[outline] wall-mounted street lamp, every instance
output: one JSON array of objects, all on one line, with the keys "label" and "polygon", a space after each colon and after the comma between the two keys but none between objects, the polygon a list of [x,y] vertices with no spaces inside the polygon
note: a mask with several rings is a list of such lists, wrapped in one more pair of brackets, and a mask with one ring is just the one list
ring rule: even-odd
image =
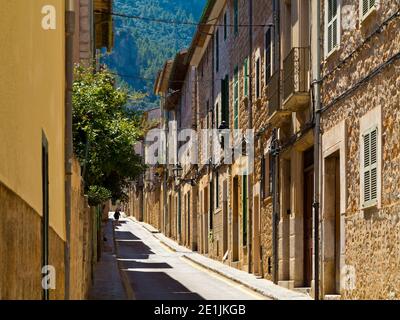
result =
[{"label": "wall-mounted street lamp", "polygon": [[222,149],[224,149],[225,139],[224,134],[224,130],[228,129],[228,127],[226,121],[222,121],[219,127],[218,126],[219,140],[220,144]]},{"label": "wall-mounted street lamp", "polygon": [[[173,169],[175,179],[176,178],[181,184],[181,182],[189,184],[192,186],[195,186],[196,184],[196,178],[183,179],[182,177],[183,169],[182,167],[179,163],[175,165]],[[196,174],[197,176],[197,173]]]}]

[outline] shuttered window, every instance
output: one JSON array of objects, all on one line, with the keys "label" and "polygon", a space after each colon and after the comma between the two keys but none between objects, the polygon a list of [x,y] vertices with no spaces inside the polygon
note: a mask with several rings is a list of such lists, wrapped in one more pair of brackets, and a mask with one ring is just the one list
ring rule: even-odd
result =
[{"label": "shuttered window", "polygon": [[364,18],[375,8],[376,4],[376,0],[360,0],[361,2],[361,12],[362,18]]},{"label": "shuttered window", "polygon": [[239,11],[238,4],[238,0],[234,0],[234,31],[235,37],[238,34],[239,30],[239,14],[238,9]]},{"label": "shuttered window", "polygon": [[339,12],[338,1],[340,0],[327,0],[327,21],[326,25],[327,25],[326,31],[327,35],[326,34],[327,44],[327,54],[331,53],[338,45],[338,37],[339,25],[338,21],[339,17]]},{"label": "shuttered window", "polygon": [[261,64],[259,56],[256,61],[255,68],[256,73],[255,86],[255,92],[257,100],[261,95],[261,68],[260,64]]},{"label": "shuttered window", "polygon": [[364,180],[363,187],[364,207],[368,207],[377,203],[378,193],[378,169],[377,165],[378,157],[378,130],[375,126],[373,129],[369,130],[364,133],[362,142],[363,144],[363,176]]},{"label": "shuttered window", "polygon": [[226,77],[222,80],[221,81],[221,89],[222,93],[221,95],[222,121],[225,121],[226,126],[229,127],[229,81],[229,77],[227,74]]},{"label": "shuttered window", "polygon": [[247,57],[244,61],[243,74],[244,72],[244,96],[248,97],[249,85],[249,58]]},{"label": "shuttered window", "polygon": [[224,18],[224,40],[228,39],[227,38],[227,29],[228,21],[227,14],[225,11]]},{"label": "shuttered window", "polygon": [[266,33],[265,40],[265,51],[266,49],[265,56],[265,83],[267,84],[269,81],[271,77],[272,73],[272,35],[271,28],[269,28]]},{"label": "shuttered window", "polygon": [[219,29],[216,30],[215,40],[215,44],[216,50],[215,48],[216,60],[216,71],[218,74],[219,68]]},{"label": "shuttered window", "polygon": [[236,65],[234,72],[234,115],[234,129],[238,129],[239,127],[239,118],[238,120],[239,114],[239,85],[238,72],[238,68]]}]

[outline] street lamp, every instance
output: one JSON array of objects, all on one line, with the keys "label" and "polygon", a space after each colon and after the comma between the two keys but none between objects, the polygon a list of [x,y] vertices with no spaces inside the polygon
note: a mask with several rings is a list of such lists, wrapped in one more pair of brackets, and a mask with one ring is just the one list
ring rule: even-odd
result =
[{"label": "street lamp", "polygon": [[[183,179],[182,177],[183,169],[182,167],[179,163],[175,165],[173,169],[174,175],[175,178],[180,182],[186,183],[192,185],[190,186],[195,186],[196,184],[196,178]],[[196,175],[197,177],[197,172]]]},{"label": "street lamp", "polygon": [[224,145],[225,139],[224,134],[224,130],[228,129],[228,128],[227,124],[225,120],[223,120],[218,128],[219,135],[219,139],[221,146],[222,149],[224,149]]}]

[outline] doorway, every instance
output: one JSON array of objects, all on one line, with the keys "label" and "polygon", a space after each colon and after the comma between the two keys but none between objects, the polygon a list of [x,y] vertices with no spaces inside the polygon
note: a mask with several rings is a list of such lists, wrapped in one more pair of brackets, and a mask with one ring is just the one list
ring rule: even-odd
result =
[{"label": "doorway", "polygon": [[313,225],[312,221],[313,213],[314,179],[314,147],[304,152],[304,209],[303,213],[304,223],[303,227],[304,233],[304,252],[303,250],[304,256],[304,287],[311,287],[312,273],[313,247]]},{"label": "doorway", "polygon": [[227,197],[228,199],[227,181],[224,181],[223,186],[223,201],[222,205],[223,223],[223,248],[222,246],[223,256],[228,250],[228,202]]},{"label": "doorway", "polygon": [[261,238],[260,221],[260,197],[258,193],[254,198],[253,223],[253,236],[254,234],[253,241],[253,273],[256,275],[260,275],[261,268],[260,263],[261,265],[261,246],[260,242],[261,242],[260,236]]},{"label": "doorway", "polygon": [[325,157],[324,170],[324,222],[324,290],[324,294],[340,294],[340,245],[341,241],[340,234],[341,234],[340,223],[340,155],[338,150],[337,152],[326,158]]},{"label": "doorway", "polygon": [[239,227],[238,223],[239,217],[239,183],[237,175],[233,180],[233,205],[232,226],[232,262],[235,262],[239,260]]},{"label": "doorway", "polygon": [[203,238],[204,244],[203,249],[204,247],[204,253],[207,254],[208,252],[208,242],[209,224],[208,219],[209,213],[209,209],[208,200],[209,194],[208,187],[205,187],[203,194],[204,206],[204,211],[203,213],[204,221],[203,232],[204,230]]}]

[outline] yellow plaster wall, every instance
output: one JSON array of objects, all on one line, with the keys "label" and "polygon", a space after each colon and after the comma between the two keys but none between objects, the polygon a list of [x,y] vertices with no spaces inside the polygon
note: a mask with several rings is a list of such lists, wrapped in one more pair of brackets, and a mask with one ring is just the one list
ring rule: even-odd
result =
[{"label": "yellow plaster wall", "polygon": [[[64,13],[65,9],[63,0],[2,0],[0,8],[0,151],[0,180],[25,201],[38,213],[42,215],[41,147],[43,130],[47,137],[49,145],[50,224],[61,238],[65,240],[64,179],[64,133],[65,43]],[[43,30],[42,25],[42,8],[46,5],[53,5],[56,9],[56,30]]]}]

